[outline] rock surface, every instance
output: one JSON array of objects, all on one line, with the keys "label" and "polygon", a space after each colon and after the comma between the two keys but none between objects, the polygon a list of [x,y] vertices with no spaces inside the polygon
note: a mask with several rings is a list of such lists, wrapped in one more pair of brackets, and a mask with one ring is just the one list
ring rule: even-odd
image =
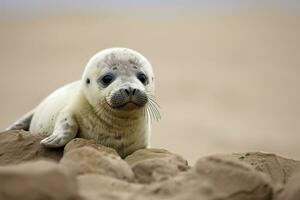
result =
[{"label": "rock surface", "polygon": [[[68,143],[64,149],[45,149],[38,142],[44,137],[21,131],[0,132],[0,199],[11,200],[59,199],[74,200],[80,199],[85,200],[153,200],[157,199],[170,200],[280,200],[295,200],[300,198],[300,162],[269,153],[254,152],[250,153],[237,153],[230,155],[215,155],[202,158],[192,167],[188,166],[186,160],[180,156],[162,149],[140,149],[122,160],[115,150],[101,145],[96,144],[92,141],[77,138]],[[48,159],[53,161],[36,161],[41,159]]]},{"label": "rock surface", "polygon": [[141,183],[148,183],[165,180],[166,179],[174,176],[183,171],[185,171],[189,168],[187,161],[182,158],[181,156],[171,153],[166,150],[160,149],[141,149],[128,156],[125,160],[129,163],[137,179]]},{"label": "rock surface", "polygon": [[287,159],[272,153],[254,152],[250,152],[244,154],[240,153],[236,153],[231,155],[236,158],[237,158],[242,161],[251,165],[257,170],[266,173],[271,179],[274,183],[286,183],[293,173],[299,169],[300,171],[300,161],[293,160],[291,159]]},{"label": "rock surface", "polygon": [[69,199],[80,200],[79,196],[77,193],[77,187],[76,180],[70,174],[67,170],[60,166],[56,163],[47,161],[35,161],[33,162],[10,166],[0,166],[0,199],[11,200],[42,200],[62,200]]},{"label": "rock surface", "polygon": [[134,196],[142,191],[144,187],[142,184],[138,184],[126,181],[108,176],[96,174],[84,174],[86,175],[81,175],[77,177],[79,186],[79,192],[82,197],[87,200],[97,200],[101,199],[101,200],[128,199],[128,200],[133,199]]},{"label": "rock surface", "polygon": [[96,144],[95,141],[91,140],[88,140],[80,138],[76,138],[72,140],[65,146],[64,150],[64,154],[72,150],[79,148],[88,146],[100,151],[105,152],[111,154],[115,154],[113,155],[119,156],[117,152],[113,149],[108,147],[106,147],[102,145]]},{"label": "rock surface", "polygon": [[288,181],[285,187],[281,192],[276,199],[277,200],[299,200],[300,198],[300,170],[299,172],[294,174]]},{"label": "rock surface", "polygon": [[255,170],[249,166],[243,163],[235,161],[236,160],[215,156],[211,156],[206,158],[201,159],[197,162],[192,170],[203,179],[207,179],[213,184],[213,188],[217,190],[220,196],[225,199],[240,200],[238,199],[251,200],[267,200],[272,198],[273,193],[272,186],[269,180],[261,173]]},{"label": "rock surface", "polygon": [[21,163],[25,161],[43,159],[55,160],[56,161],[60,160],[63,154],[62,148],[56,149],[48,149],[40,145],[40,140],[44,138],[44,136],[30,134],[29,132],[23,131],[8,131],[0,133],[0,165],[15,164]]},{"label": "rock surface", "polygon": [[87,146],[85,147],[77,148],[66,153],[62,159],[61,158],[60,164],[64,165],[71,171],[79,175],[92,173],[97,174],[101,174],[121,179],[132,180],[134,179],[134,175],[129,165],[123,160],[118,156],[108,153],[105,151],[98,150]]}]

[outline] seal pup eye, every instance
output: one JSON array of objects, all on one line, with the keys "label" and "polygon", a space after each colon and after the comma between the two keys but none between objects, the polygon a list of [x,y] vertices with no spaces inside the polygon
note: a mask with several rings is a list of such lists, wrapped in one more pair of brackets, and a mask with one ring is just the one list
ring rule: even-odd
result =
[{"label": "seal pup eye", "polygon": [[105,86],[108,86],[114,79],[114,75],[110,74],[107,74],[105,75],[100,78],[100,82]]},{"label": "seal pup eye", "polygon": [[144,73],[141,73],[137,74],[137,77],[141,82],[142,83],[145,85],[148,83],[148,79],[146,75]]}]

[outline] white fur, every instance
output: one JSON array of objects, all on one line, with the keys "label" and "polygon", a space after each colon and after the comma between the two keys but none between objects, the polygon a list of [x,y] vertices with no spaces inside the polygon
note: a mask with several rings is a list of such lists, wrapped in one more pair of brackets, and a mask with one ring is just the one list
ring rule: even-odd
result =
[{"label": "white fur", "polygon": [[[41,133],[49,136],[40,142],[47,147],[60,147],[64,145],[76,136],[81,138],[92,139],[99,143],[116,149],[122,157],[127,155],[138,149],[150,146],[150,123],[145,116],[144,109],[139,109],[128,111],[112,109],[105,101],[106,98],[110,93],[127,84],[132,85],[142,90],[146,90],[148,94],[154,94],[154,81],[152,67],[145,57],[138,53],[132,50],[124,48],[112,48],[101,51],[91,58],[86,67],[81,80],[67,85],[57,90],[47,97],[34,111],[33,117],[30,124],[30,131],[34,133]],[[100,88],[96,81],[108,68],[109,63],[118,61],[118,65],[122,71],[122,77],[116,80],[106,88]],[[132,75],[130,65],[128,63],[130,59],[137,61],[142,65],[141,70],[149,76],[150,82],[146,87],[137,79]],[[86,80],[89,78],[91,82],[87,87]]]}]

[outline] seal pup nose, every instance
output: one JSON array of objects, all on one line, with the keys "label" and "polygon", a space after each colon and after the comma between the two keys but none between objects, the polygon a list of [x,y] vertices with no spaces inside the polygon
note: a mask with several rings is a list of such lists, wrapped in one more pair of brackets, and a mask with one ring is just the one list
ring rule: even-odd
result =
[{"label": "seal pup nose", "polygon": [[137,89],[129,87],[128,88],[124,88],[123,90],[128,97],[133,96],[134,96],[137,90]]}]

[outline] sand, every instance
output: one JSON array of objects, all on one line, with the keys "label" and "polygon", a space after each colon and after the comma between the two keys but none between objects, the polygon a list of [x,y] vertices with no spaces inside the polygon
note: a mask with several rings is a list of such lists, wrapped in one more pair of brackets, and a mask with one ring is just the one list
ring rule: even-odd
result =
[{"label": "sand", "polygon": [[39,104],[50,92],[65,84],[79,79],[88,60],[93,54],[104,48],[115,46],[123,46],[135,49],[144,54],[152,63],[156,76],[156,92],[157,100],[161,106],[162,120],[154,124],[152,136],[152,147],[166,149],[181,154],[191,163],[195,163],[199,157],[219,153],[259,151],[272,152],[300,160],[300,125],[299,88],[300,60],[300,17],[298,13],[278,12],[260,10],[241,13],[218,14],[192,13],[188,15],[145,16],[131,13],[110,13],[99,10],[98,14],[90,15],[71,14],[67,15],[46,15],[17,19],[0,19],[0,89],[1,93],[0,104],[0,129],[4,129],[16,119]]},{"label": "sand", "polygon": [[[300,162],[295,160],[285,158],[274,154],[259,152],[224,154],[213,155],[200,158],[194,165],[190,166],[182,156],[170,152],[164,149],[141,149],[123,159],[112,149],[94,143],[84,139],[74,139],[63,149],[57,149],[54,155],[53,150],[44,148],[38,144],[42,137],[23,131],[1,132],[0,147],[0,199],[11,200],[100,200],[133,200],[152,200],[156,199],[175,200],[293,200],[299,200],[300,183]],[[22,146],[27,147],[22,149],[23,154],[34,155],[20,160],[20,150]],[[28,146],[33,140],[35,145]],[[43,153],[35,154],[42,151]]]}]

